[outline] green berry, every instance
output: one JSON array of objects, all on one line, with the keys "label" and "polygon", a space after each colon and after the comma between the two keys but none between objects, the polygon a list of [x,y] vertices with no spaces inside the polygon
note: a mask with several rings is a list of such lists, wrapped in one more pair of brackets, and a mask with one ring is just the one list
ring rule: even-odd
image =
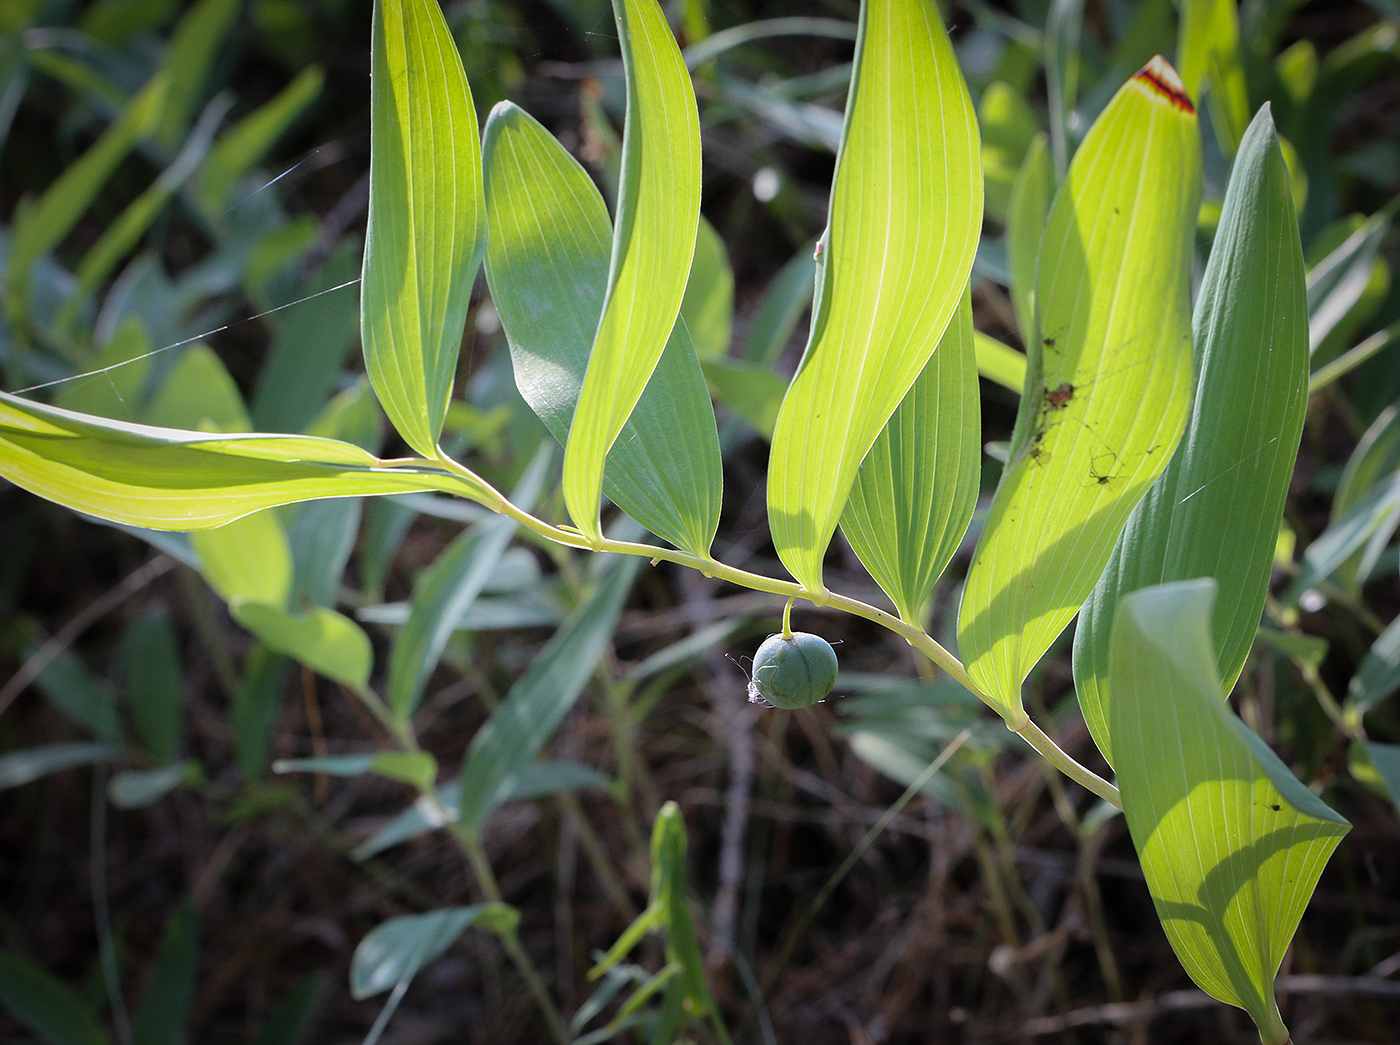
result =
[{"label": "green berry", "polygon": [[794,631],[787,639],[780,634],[769,635],[755,654],[748,692],[750,701],[790,710],[809,706],[822,700],[833,688],[837,672],[837,658],[832,645],[818,635]]}]

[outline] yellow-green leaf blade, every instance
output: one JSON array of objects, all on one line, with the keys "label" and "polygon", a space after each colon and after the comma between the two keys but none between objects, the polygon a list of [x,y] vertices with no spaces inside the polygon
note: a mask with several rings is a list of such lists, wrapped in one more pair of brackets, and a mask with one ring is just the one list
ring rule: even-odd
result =
[{"label": "yellow-green leaf blade", "polygon": [[980,481],[980,410],[970,293],[966,293],[936,350],[862,462],[840,525],[862,562],[893,601],[903,620],[917,622],[920,610],[965,533],[975,507]]},{"label": "yellow-green leaf blade", "polygon": [[1150,584],[1209,576],[1219,584],[1212,635],[1219,673],[1228,691],[1240,674],[1257,629],[1267,590],[1282,510],[1293,469],[1305,413],[1308,379],[1308,318],[1303,258],[1288,174],[1267,107],[1254,120],[1241,144],[1196,306],[1197,390],[1186,433],[1167,469],[1132,514],[1104,574],[1082,610],[1075,637],[1074,664],[1076,686],[1087,723],[1103,754],[1113,763],[1108,691],[1109,633],[1119,596]]},{"label": "yellow-green leaf blade", "polygon": [[1249,106],[1243,66],[1238,11],[1235,0],[1182,0],[1177,59],[1186,93],[1199,104],[1204,90],[1216,136],[1227,155],[1233,153],[1239,145],[1249,120]]},{"label": "yellow-green leaf blade", "polygon": [[698,112],[690,76],[657,0],[613,0],[628,87],[620,186],[607,293],[566,446],[563,479],[565,502],[576,525],[593,540],[601,540],[600,504],[606,456],[647,384],[677,319],[694,253],[700,201],[700,146]]},{"label": "yellow-green leaf blade", "polygon": [[1129,829],[1167,938],[1193,980],[1213,997],[1248,1010],[1266,1043],[1288,1041],[1273,995],[1273,979],[1325,863],[1351,826],[1291,775],[1286,766],[1230,710],[1224,698],[1210,636],[1215,582],[1202,578],[1140,590],[1121,601],[1113,627],[1111,677],[1115,697],[1110,714],[1119,757],[1118,782]]},{"label": "yellow-green leaf blade", "polygon": [[1021,716],[1020,683],[1079,608],[1106,564],[1127,516],[1169,460],[1186,421],[1192,377],[1189,278],[1201,173],[1197,120],[1169,65],[1156,59],[1120,90],[1087,135],[1054,202],[1041,248],[1037,284],[1037,327],[1008,466],[1000,483],[965,588],[959,623],[959,645],[970,674],[1007,714]]},{"label": "yellow-green leaf blade", "polygon": [[[34,403],[0,392],[0,476],[37,495],[91,515],[126,524],[166,530],[195,530],[218,526],[266,507],[319,498],[376,495],[430,490],[463,491],[451,476],[429,467],[392,467],[353,444],[316,437],[253,434],[226,436],[124,423]],[[484,483],[477,492],[483,501],[493,499]]]},{"label": "yellow-green leaf blade", "polygon": [[457,49],[436,0],[380,0],[375,7],[372,54],[370,205],[362,284],[361,325],[367,369],[376,394],[393,424],[411,447],[427,458],[434,455],[450,395],[472,283],[484,249],[486,232],[477,119]]},{"label": "yellow-green leaf blade", "polygon": [[958,303],[969,275],[981,224],[982,192],[978,130],[972,104],[933,0],[869,0],[862,8],[856,58],[818,278],[818,296],[807,351],[781,408],[774,432],[768,483],[769,519],[776,548],[786,567],[812,593],[823,595],[821,562],[863,458],[937,346]]},{"label": "yellow-green leaf blade", "polygon": [[1028,343],[1034,335],[1034,314],[1036,267],[1041,241],[1054,192],[1054,174],[1047,136],[1040,134],[1031,142],[1012,188],[1006,226],[1006,245],[1011,295],[1023,341]]},{"label": "yellow-green leaf blade", "polygon": [[[517,106],[502,102],[487,121],[484,147],[490,238],[486,264],[491,291],[509,343],[515,379],[522,396],[562,445],[566,442],[588,364],[589,350],[603,307],[609,264],[609,225],[605,203],[587,173],[541,125]],[[715,419],[702,372],[684,324],[677,321],[643,393],[607,455],[603,491],[613,502],[660,537],[694,554],[706,556],[717,528],[722,496],[722,465]]]}]

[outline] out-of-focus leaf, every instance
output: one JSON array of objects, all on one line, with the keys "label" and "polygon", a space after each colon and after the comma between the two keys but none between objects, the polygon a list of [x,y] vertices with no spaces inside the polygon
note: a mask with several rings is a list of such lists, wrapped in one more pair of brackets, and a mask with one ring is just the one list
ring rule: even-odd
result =
[{"label": "out-of-focus leaf", "polygon": [[219,48],[225,44],[228,31],[239,11],[240,0],[200,0],[187,11],[173,31],[163,65],[170,82],[164,109],[154,138],[165,148],[173,149],[188,132],[190,117],[200,100]]},{"label": "out-of-focus leaf", "polygon": [[472,285],[485,246],[486,227],[477,118],[457,48],[436,0],[376,0],[371,61],[371,163],[369,217],[361,289],[361,324],[367,371],[385,413],[410,446],[426,458],[435,456],[454,376]]},{"label": "out-of-focus leaf", "polygon": [[1314,352],[1361,301],[1371,283],[1373,269],[1381,244],[1390,228],[1391,220],[1387,211],[1375,215],[1309,271],[1307,282],[1310,317],[1310,347]]},{"label": "out-of-focus leaf", "polygon": [[[120,741],[122,731],[114,692],[108,683],[92,674],[74,654],[65,651],[58,654],[35,679],[35,684],[47,699],[75,724],[91,731],[99,740]],[[28,651],[32,656],[38,648]]]},{"label": "out-of-focus leaf", "polygon": [[984,170],[986,212],[996,220],[1005,224],[1013,198],[1013,184],[1039,129],[1034,112],[1022,94],[1004,82],[994,81],[985,88],[978,109],[982,146],[982,161]]},{"label": "out-of-focus leaf", "polygon": [[966,532],[980,488],[980,410],[970,291],[966,291],[936,350],[862,462],[840,523],[856,554],[891,599],[903,620],[918,624],[923,605]]},{"label": "out-of-focus leaf", "polygon": [[1400,688],[1400,618],[1396,618],[1375,640],[1349,684],[1345,702],[1346,712],[1358,719]]},{"label": "out-of-focus leaf", "polygon": [[178,753],[182,729],[184,680],[176,637],[169,615],[163,606],[156,606],[128,628],[123,642],[122,665],[130,711],[137,733],[149,752],[161,762],[173,762]]},{"label": "out-of-focus leaf", "polygon": [[[429,464],[415,461],[386,463],[352,444],[310,437],[251,434],[223,436],[124,423],[50,407],[0,392],[0,475],[42,497],[103,519],[156,529],[197,530],[218,526],[266,507],[325,497],[358,496],[432,490],[461,493],[462,486]],[[492,500],[484,485],[478,493],[483,500]]]},{"label": "out-of-focus leaf", "polygon": [[700,200],[700,134],[694,90],[674,37],[656,0],[613,0],[626,80],[627,104],[617,211],[605,299],[566,445],[563,475],[564,499],[574,522],[591,541],[601,540],[600,501],[607,455],[648,383],[676,322],[694,252]]},{"label": "out-of-focus leaf", "polygon": [[808,248],[800,248],[771,279],[752,316],[742,354],[744,360],[772,365],[780,356],[802,315],[812,301],[817,260],[812,256],[815,246],[813,242]]},{"label": "out-of-focus leaf", "polygon": [[342,755],[280,760],[273,764],[273,771],[280,774],[297,772],[314,773],[340,777],[356,777],[369,773],[422,788],[432,787],[437,773],[437,761],[427,752],[386,751],[360,755]]},{"label": "out-of-focus leaf", "polygon": [[133,1020],[133,1045],[178,1045],[185,1033],[185,1024],[193,998],[198,966],[198,919],[192,899],[186,896],[168,921],[145,994]]},{"label": "out-of-focus leaf", "polygon": [[1229,710],[1216,668],[1217,654],[1211,641],[1214,581],[1201,579],[1150,587],[1126,596],[1119,604],[1113,629],[1110,684],[1114,697],[1109,709],[1119,784],[1127,823],[1163,927],[1186,971],[1205,992],[1250,1013],[1266,1043],[1289,1041],[1274,999],[1273,979],[1325,863],[1351,825],[1294,778],[1285,765]]},{"label": "out-of-focus leaf", "polygon": [[0,1004],[20,1023],[47,1045],[107,1045],[109,1040],[97,1018],[81,996],[45,970],[17,954],[0,952]]},{"label": "out-of-focus leaf", "polygon": [[197,193],[200,205],[208,215],[218,216],[235,202],[228,197],[237,180],[262,159],[265,154],[290,125],[319,96],[326,75],[320,66],[310,65],[275,97],[241,120],[218,140],[202,168]]},{"label": "out-of-focus leaf", "polygon": [[1400,811],[1400,745],[1383,744],[1367,741],[1362,745],[1367,757],[1396,808]]},{"label": "out-of-focus leaf", "polygon": [[736,415],[751,425],[767,439],[771,439],[781,404],[789,384],[788,380],[771,368],[768,364],[734,359],[715,359],[702,362],[704,375],[716,399]]},{"label": "out-of-focus leaf", "polygon": [[1116,94],[1087,135],[1055,199],[1039,256],[1036,333],[1030,344],[1027,378],[1009,456],[965,586],[959,621],[959,645],[970,674],[1011,721],[1023,717],[1019,684],[1074,615],[1106,564],[1128,515],[1171,458],[1191,405],[1190,267],[1201,174],[1197,120],[1170,66],[1156,58]]},{"label": "out-of-focus leaf", "polygon": [[1307,318],[1303,260],[1287,169],[1279,149],[1268,107],[1262,108],[1239,145],[1220,223],[1197,300],[1194,321],[1197,361],[1196,393],[1187,430],[1169,466],[1132,514],[1104,573],[1082,611],[1074,642],[1075,683],[1087,724],[1105,757],[1114,764],[1109,728],[1111,695],[1107,688],[1111,628],[1117,599],[1136,589],[1168,581],[1213,576],[1218,587],[1212,636],[1219,674],[1228,692],[1244,667],[1266,597],[1282,511],[1294,465],[1306,407],[1308,375]]},{"label": "out-of-focus leaf", "polygon": [[108,783],[107,792],[109,800],[119,808],[128,809],[143,808],[152,804],[181,785],[197,778],[199,771],[197,764],[192,762],[180,762],[144,770],[125,770],[114,775]]},{"label": "out-of-focus leaf", "polygon": [[112,745],[96,743],[69,743],[33,748],[10,752],[0,756],[0,790],[21,786],[49,774],[73,767],[110,761],[121,756],[121,748]]},{"label": "out-of-focus leaf", "polygon": [[779,412],[770,459],[768,497],[770,530],[784,564],[814,598],[823,602],[822,561],[864,457],[938,345],[958,303],[971,270],[981,224],[980,148],[975,114],[937,8],[927,0],[892,0],[862,5],[856,60],[817,277],[818,288],[809,345]]},{"label": "out-of-focus leaf", "polygon": [[1027,149],[1024,162],[1017,173],[1011,194],[1006,226],[1006,245],[1010,282],[1010,291],[1023,341],[1028,344],[1034,335],[1036,268],[1041,241],[1054,192],[1053,170],[1046,136],[1038,135]]},{"label": "out-of-focus leaf", "polygon": [[475,925],[497,933],[512,933],[519,917],[515,909],[503,903],[488,903],[461,907],[445,908],[421,914],[393,918],[380,924],[361,940],[352,959],[350,981],[352,997],[362,1000],[411,981],[420,969],[446,951],[468,927]]},{"label": "out-of-focus leaf", "polygon": [[1026,355],[979,331],[973,330],[974,348],[977,371],[983,377],[1019,395],[1024,388],[1027,368]]},{"label": "out-of-focus leaf", "polygon": [[[491,235],[487,258],[488,279],[510,346],[515,379],[522,395],[560,443],[567,442],[603,304],[608,275],[608,223],[605,203],[585,171],[542,126],[517,107],[502,102],[488,120],[484,150]],[[657,535],[694,554],[706,555],[718,524],[722,477],[714,415],[685,325],[677,322],[645,389],[608,454],[603,490],[611,500]]]},{"label": "out-of-focus leaf", "polygon": [[1225,154],[1232,155],[1239,146],[1251,117],[1243,67],[1238,10],[1235,0],[1182,0],[1177,55],[1181,78],[1187,94],[1199,104],[1204,94],[1209,107],[1212,126]]},{"label": "out-of-focus leaf", "polygon": [[256,602],[234,602],[230,607],[233,618],[264,642],[269,648],[287,654],[313,670],[358,692],[367,685],[373,657],[370,641],[362,629],[351,620],[330,609],[317,608],[301,613],[295,613],[275,605]]},{"label": "out-of-focus leaf", "polygon": [[65,238],[123,159],[139,141],[154,132],[164,106],[169,84],[167,76],[158,73],[125,107],[115,123],[35,201],[26,201],[17,208],[12,224],[5,278],[6,311],[14,324],[23,321],[30,295],[30,274],[35,262]]},{"label": "out-of-focus leaf", "polygon": [[1340,518],[1329,524],[1307,548],[1298,572],[1279,600],[1285,608],[1295,607],[1303,594],[1330,576],[1352,557],[1367,547],[1385,543],[1397,528],[1397,515],[1400,511],[1400,470],[1379,480]]},{"label": "out-of-focus leaf", "polygon": [[292,605],[332,607],[337,600],[345,568],[353,551],[360,523],[363,502],[357,498],[339,498],[305,502],[291,511],[286,533],[293,565]]},{"label": "out-of-focus leaf", "polygon": [[286,675],[287,659],[261,644],[255,644],[244,663],[242,677],[235,697],[230,719],[237,762],[243,778],[250,781],[259,779],[266,771],[271,734],[281,708],[282,686]]},{"label": "out-of-focus leaf", "polygon": [[213,589],[227,602],[248,601],[283,607],[288,604],[293,578],[293,565],[288,541],[279,516],[275,511],[262,511],[235,520],[217,528],[197,531],[191,535],[191,546],[199,557],[201,573]]},{"label": "out-of-focus leaf", "polygon": [[708,220],[702,216],[699,222],[695,253],[680,310],[696,353],[702,359],[721,358],[727,354],[732,330],[734,299],[734,275],[723,240]]},{"label": "out-of-focus leaf", "polygon": [[314,1016],[318,999],[324,987],[326,976],[324,972],[316,972],[307,977],[278,1001],[251,1041],[249,1045],[296,1045],[303,1040]]},{"label": "out-of-focus leaf", "polygon": [[1084,0],[1051,0],[1047,14],[1044,40],[1046,85],[1048,97],[1048,120],[1054,170],[1057,182],[1063,178],[1068,167],[1070,152],[1070,122],[1078,97],[1080,42],[1083,18]]},{"label": "out-of-focus leaf", "polygon": [[463,764],[461,779],[461,819],[470,831],[479,831],[486,816],[499,800],[497,796],[508,778],[532,762],[579,696],[608,643],[640,561],[628,555],[615,560],[592,598],[577,608],[513,687],[491,719],[474,735]]},{"label": "out-of-focus leaf", "polygon": [[[1330,522],[1338,523],[1382,478],[1400,470],[1400,405],[1392,404],[1384,409],[1364,434],[1347,462],[1330,508]],[[1369,575],[1400,522],[1400,515],[1393,514],[1374,532],[1363,551],[1354,554],[1336,568],[1336,580],[1345,589],[1355,594],[1359,593],[1359,587]]]}]

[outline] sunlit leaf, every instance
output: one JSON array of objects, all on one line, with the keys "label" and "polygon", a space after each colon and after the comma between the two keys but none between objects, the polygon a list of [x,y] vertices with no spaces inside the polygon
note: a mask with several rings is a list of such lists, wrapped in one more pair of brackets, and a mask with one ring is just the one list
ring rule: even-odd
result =
[{"label": "sunlit leaf", "polygon": [[1237,0],[1182,0],[1178,43],[1178,65],[1186,93],[1199,104],[1204,94],[1208,105],[1215,134],[1227,155],[1233,154],[1239,146],[1249,120],[1250,111],[1243,67]]},{"label": "sunlit leaf", "polygon": [[233,617],[271,649],[291,656],[313,670],[355,690],[362,690],[367,684],[373,660],[373,652],[368,638],[358,624],[328,608],[316,608],[303,612],[293,612],[278,606],[255,602],[234,602],[230,607]]},{"label": "sunlit leaf", "polygon": [[1239,148],[1214,244],[1197,299],[1194,322],[1197,357],[1196,394],[1186,433],[1168,467],[1130,518],[1107,569],[1083,608],[1075,637],[1074,664],[1076,686],[1087,723],[1105,757],[1113,764],[1107,684],[1109,636],[1117,599],[1127,592],[1161,582],[1213,576],[1219,588],[1212,634],[1218,671],[1228,692],[1240,674],[1257,628],[1267,591],[1281,517],[1303,426],[1308,382],[1307,313],[1302,252],[1288,175],[1267,106],[1255,119]]},{"label": "sunlit leaf", "polygon": [[1327,859],[1350,825],[1292,776],[1286,766],[1229,710],[1216,668],[1217,654],[1211,642],[1214,581],[1202,579],[1161,585],[1126,596],[1119,605],[1113,629],[1110,683],[1115,698],[1109,706],[1119,785],[1128,826],[1161,921],[1176,954],[1194,981],[1212,996],[1250,1012],[1265,1042],[1279,1045],[1289,1040],[1274,999],[1273,979]]},{"label": "sunlit leaf", "polygon": [[[523,397],[562,445],[567,440],[602,310],[609,271],[609,223],[604,201],[586,172],[540,124],[515,105],[501,103],[487,122],[484,155],[491,236],[487,256],[488,279],[509,344],[516,383]],[[685,324],[677,322],[637,404],[608,453],[603,489],[611,500],[657,535],[694,554],[706,555],[718,525],[722,484],[720,455],[713,411]]]},{"label": "sunlit leaf", "polygon": [[695,254],[680,310],[697,355],[703,359],[721,358],[727,354],[732,331],[734,300],[734,275],[723,240],[708,220],[701,216],[698,229]]},{"label": "sunlit leaf", "polygon": [[1190,271],[1200,180],[1200,150],[1195,116],[1169,65],[1157,58],[1117,93],[1084,140],[1056,197],[1041,248],[1037,284],[1037,332],[1030,345],[1028,375],[1006,468],[997,491],[965,587],[959,622],[959,646],[970,674],[1012,719],[1023,716],[1019,684],[1073,616],[1097,580],[1133,507],[1169,461],[1187,417],[1191,390]]},{"label": "sunlit leaf", "polygon": [[367,371],[385,412],[408,444],[425,457],[434,457],[451,390],[472,286],[485,245],[486,231],[477,118],[457,48],[436,0],[378,0],[375,9],[371,63],[371,162],[369,216],[362,280],[361,325]]},{"label": "sunlit leaf", "polygon": [[656,0],[613,0],[626,80],[627,104],[617,211],[605,300],[566,446],[563,480],[564,497],[573,522],[593,541],[601,540],[600,502],[606,457],[647,384],[676,321],[694,253],[700,201],[700,144],[698,114],[692,85],[672,32]]},{"label": "sunlit leaf", "polygon": [[[266,507],[325,497],[364,496],[431,490],[462,492],[463,487],[446,474],[423,462],[385,462],[351,444],[313,437],[252,434],[220,435],[123,423],[38,404],[0,392],[0,475],[37,495],[100,518],[153,529],[194,530],[218,526]],[[478,491],[482,500],[493,499],[483,484]]]},{"label": "sunlit leaf", "polygon": [[1013,197],[1013,184],[1039,128],[1034,111],[1023,95],[1006,83],[994,80],[984,91],[977,107],[982,144],[981,150],[985,181],[986,212],[993,218],[1004,223]]},{"label": "sunlit leaf", "polygon": [[980,485],[980,405],[974,349],[970,291],[966,293],[936,350],[862,462],[840,525],[862,562],[893,601],[902,619],[918,624],[922,607],[960,542],[972,517]]},{"label": "sunlit leaf", "polygon": [[980,232],[982,195],[978,131],[970,98],[933,0],[874,0],[862,6],[857,52],[817,278],[818,288],[809,345],[780,411],[774,433],[768,484],[769,521],[775,545],[786,567],[817,600],[825,599],[821,563],[863,458],[939,343],[966,285]]},{"label": "sunlit leaf", "polygon": [[1027,368],[1027,360],[1024,354],[997,340],[979,331],[974,330],[974,348],[977,371],[983,377],[1019,395],[1024,388]]}]

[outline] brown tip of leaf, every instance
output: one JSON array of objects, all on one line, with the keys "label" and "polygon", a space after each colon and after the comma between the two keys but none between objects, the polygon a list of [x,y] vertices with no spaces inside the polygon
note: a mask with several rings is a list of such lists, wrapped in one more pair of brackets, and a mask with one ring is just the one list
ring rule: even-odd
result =
[{"label": "brown tip of leaf", "polygon": [[1181,111],[1194,115],[1196,111],[1176,70],[1162,56],[1156,55],[1134,76],[1134,80]]}]

